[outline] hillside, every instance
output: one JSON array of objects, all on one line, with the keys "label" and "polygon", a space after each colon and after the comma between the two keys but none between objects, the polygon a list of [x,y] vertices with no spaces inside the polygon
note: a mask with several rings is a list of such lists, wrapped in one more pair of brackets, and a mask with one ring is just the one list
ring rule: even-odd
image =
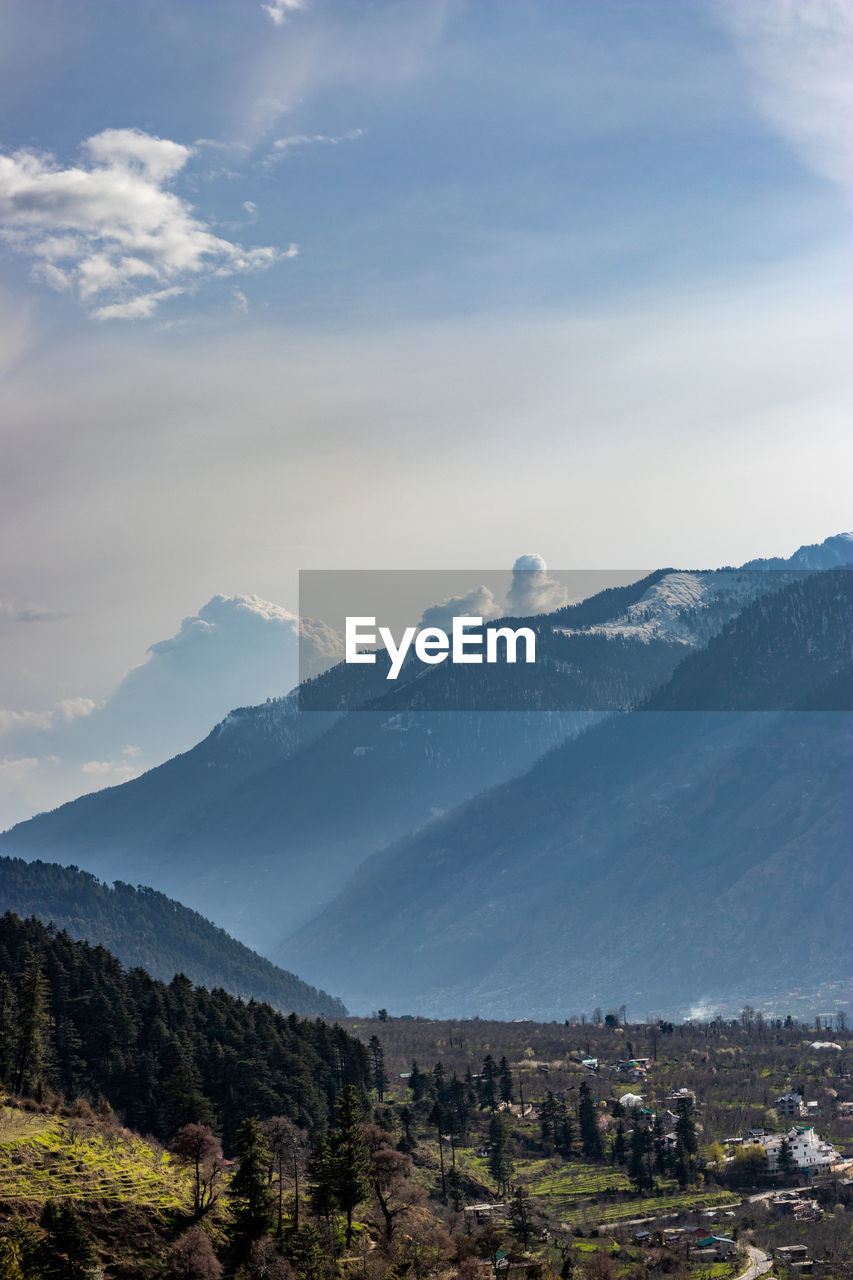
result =
[{"label": "hillside", "polygon": [[111,886],[76,868],[0,857],[0,912],[11,911],[22,917],[35,916],[78,939],[110,949],[127,968],[140,967],[166,982],[178,972],[207,989],[222,988],[233,995],[267,1002],[277,1009],[307,1016],[340,1016],[346,1012],[341,1001],[309,985],[255,953],[196,912],[145,886],[136,887],[118,882]]},{"label": "hillside", "polygon": [[[747,609],[702,651],[691,655],[645,709],[611,719],[547,755],[527,775],[492,790],[368,861],[328,910],[286,943],[286,958],[339,985],[351,1008],[374,1008],[381,992],[389,1008],[434,1015],[562,1018],[583,1007],[641,1002],[644,1008],[672,1011],[717,998],[750,1000],[848,977],[851,717],[841,711],[783,710],[797,706],[849,706],[849,657],[853,633],[849,573],[811,575]],[[770,711],[700,710],[754,705],[757,690]]]}]

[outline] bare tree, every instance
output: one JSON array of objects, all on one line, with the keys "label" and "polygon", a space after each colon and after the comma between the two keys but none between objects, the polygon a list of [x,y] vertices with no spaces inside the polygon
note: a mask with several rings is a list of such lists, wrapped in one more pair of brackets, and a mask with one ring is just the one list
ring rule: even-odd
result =
[{"label": "bare tree", "polygon": [[275,1116],[266,1121],[263,1127],[272,1155],[277,1184],[277,1236],[281,1237],[283,1229],[283,1200],[285,1184],[289,1180],[294,1187],[293,1226],[296,1231],[299,1226],[299,1177],[304,1158],[306,1134],[287,1117]]},{"label": "bare tree", "polygon": [[199,1217],[212,1207],[218,1197],[217,1187],[224,1167],[219,1140],[207,1125],[192,1123],[182,1126],[169,1149],[181,1162],[192,1168],[194,1180],[193,1195],[194,1214]]}]

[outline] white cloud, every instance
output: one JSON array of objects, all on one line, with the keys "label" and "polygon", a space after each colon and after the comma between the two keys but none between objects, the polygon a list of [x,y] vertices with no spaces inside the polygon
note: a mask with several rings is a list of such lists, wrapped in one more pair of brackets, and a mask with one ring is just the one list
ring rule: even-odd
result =
[{"label": "white cloud", "polygon": [[50,156],[26,150],[0,156],[0,232],[12,249],[35,258],[34,275],[58,290],[75,290],[82,301],[104,300],[91,311],[98,320],[149,317],[163,300],[184,293],[197,280],[263,269],[298,252],[293,244],[284,252],[270,246],[246,248],[214,234],[188,203],[165,186],[186,166],[193,149],[134,129],[107,129],[83,143],[84,162],[64,168]]},{"label": "white cloud", "polygon": [[568,602],[568,591],[563,585],[548,575],[546,563],[540,555],[533,553],[519,556],[514,564],[512,582],[507,594],[507,602],[510,613],[520,616],[527,616],[556,609]]},{"label": "white cloud", "polygon": [[363,136],[364,132],[363,128],[355,128],[342,135],[334,136],[320,134],[309,135],[303,134],[292,135],[275,140],[273,144],[273,151],[264,162],[268,165],[274,164],[283,159],[291,152],[306,147],[318,144],[336,146],[343,142],[354,140]]},{"label": "white cloud", "polygon": [[82,696],[59,700],[52,708],[44,711],[36,711],[30,710],[16,711],[0,708],[0,736],[19,730],[49,730],[73,720],[91,715],[98,705],[94,700]]},{"label": "white cloud", "polygon": [[232,290],[232,294],[235,304],[237,310],[244,314],[249,312],[249,304],[246,294],[241,290],[235,286]]},{"label": "white cloud", "polygon": [[109,304],[98,308],[92,312],[93,318],[98,320],[147,318],[153,314],[159,302],[167,298],[183,294],[186,290],[178,286],[174,286],[169,288],[138,296],[126,302]]},{"label": "white cloud", "polygon": [[278,139],[273,143],[274,149],[284,151],[300,147],[320,143],[336,145],[343,141],[355,139],[362,136],[364,131],[360,127],[338,136],[332,136],[319,134],[311,135],[293,135]]},{"label": "white cloud", "polygon": [[113,761],[109,760],[103,761],[92,760],[82,764],[82,773],[87,776],[92,775],[100,777],[107,777],[116,782],[122,782],[138,775],[140,769],[124,761]]},{"label": "white cloud", "polygon": [[503,611],[489,588],[482,585],[462,596],[444,598],[440,603],[429,607],[424,611],[419,624],[420,628],[437,627],[450,632],[453,618],[457,616],[477,616],[487,620],[501,615]]},{"label": "white cloud", "polygon": [[243,209],[249,217],[253,217],[257,212],[257,206],[252,200],[245,200],[242,205]]},{"label": "white cloud", "polygon": [[717,10],[733,34],[737,48],[753,78],[753,91],[760,110],[815,171],[853,194],[853,76],[849,73],[853,60],[853,6],[846,0],[724,0]]},{"label": "white cloud", "polygon": [[291,14],[305,8],[304,0],[270,0],[270,3],[262,3],[260,7],[267,13],[275,25],[283,25],[288,19]]}]

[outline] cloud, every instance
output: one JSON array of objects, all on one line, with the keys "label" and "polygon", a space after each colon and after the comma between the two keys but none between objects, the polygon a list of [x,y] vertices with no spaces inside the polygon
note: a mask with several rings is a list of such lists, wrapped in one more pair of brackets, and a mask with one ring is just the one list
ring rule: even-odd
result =
[{"label": "cloud", "polygon": [[79,718],[91,715],[98,705],[93,699],[79,696],[59,700],[54,707],[44,711],[36,711],[30,710],[16,711],[0,708],[0,736],[18,730],[50,730]]},{"label": "cloud", "polygon": [[260,7],[267,13],[275,25],[279,26],[284,24],[293,13],[305,8],[304,0],[271,0],[271,3],[262,3]]},{"label": "cloud", "polygon": [[489,588],[481,585],[465,595],[447,598],[425,610],[418,627],[438,627],[450,633],[454,616],[477,616],[487,620],[501,615],[503,611]]},{"label": "cloud", "polygon": [[244,292],[235,286],[232,290],[232,296],[235,303],[236,309],[242,313],[247,313],[249,309],[249,305],[247,297]]},{"label": "cloud", "polygon": [[524,616],[550,611],[560,607],[569,601],[567,589],[560,583],[548,575],[546,563],[540,555],[534,553],[521,555],[514,563],[512,583],[507,593],[507,603],[510,614]]},{"label": "cloud", "polygon": [[134,129],[107,129],[82,143],[82,163],[64,168],[51,156],[26,150],[0,156],[0,233],[12,249],[34,259],[33,275],[57,290],[74,291],[96,320],[145,318],[151,315],[163,300],[185,293],[201,279],[262,270],[299,252],[294,244],[283,251],[271,246],[247,248],[214,234],[188,203],[165,186],[185,168],[193,149]]},{"label": "cloud", "polygon": [[37,604],[19,605],[13,601],[7,600],[0,600],[0,618],[17,622],[29,623],[60,618],[66,616]]},{"label": "cloud", "polygon": [[82,764],[82,774],[89,776],[93,775],[100,778],[106,777],[115,782],[124,782],[137,775],[140,771],[137,767],[125,761],[116,761],[108,760],[104,761],[92,760]]},{"label": "cloud", "polygon": [[853,59],[853,7],[845,0],[728,0],[716,10],[732,33],[737,48],[752,77],[752,89],[759,109],[813,170],[846,190],[853,198],[853,77],[849,74]]},{"label": "cloud", "polygon": [[274,164],[296,150],[318,144],[324,144],[336,146],[343,142],[353,140],[363,136],[364,132],[363,128],[355,128],[342,135],[334,136],[319,134],[310,135],[302,134],[292,135],[275,140],[273,144],[273,152],[265,159],[265,164],[269,165]]}]

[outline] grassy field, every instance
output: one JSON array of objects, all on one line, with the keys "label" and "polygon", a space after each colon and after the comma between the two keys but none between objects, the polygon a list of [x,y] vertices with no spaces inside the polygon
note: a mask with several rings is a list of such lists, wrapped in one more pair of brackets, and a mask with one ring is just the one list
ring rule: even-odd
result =
[{"label": "grassy field", "polygon": [[159,1212],[180,1212],[188,1205],[190,1190],[186,1175],[167,1154],[116,1126],[105,1126],[4,1108],[0,1118],[0,1201],[8,1204],[16,1201],[44,1203],[47,1198],[128,1202]]},{"label": "grassy field", "polygon": [[[72,1203],[95,1239],[107,1276],[140,1275],[187,1225],[192,1191],[187,1173],[163,1149],[132,1134],[110,1121],[43,1114],[7,1108],[0,1109],[0,1222],[16,1217],[36,1222],[47,1199]],[[221,1236],[222,1217],[211,1222],[213,1238]]]}]

